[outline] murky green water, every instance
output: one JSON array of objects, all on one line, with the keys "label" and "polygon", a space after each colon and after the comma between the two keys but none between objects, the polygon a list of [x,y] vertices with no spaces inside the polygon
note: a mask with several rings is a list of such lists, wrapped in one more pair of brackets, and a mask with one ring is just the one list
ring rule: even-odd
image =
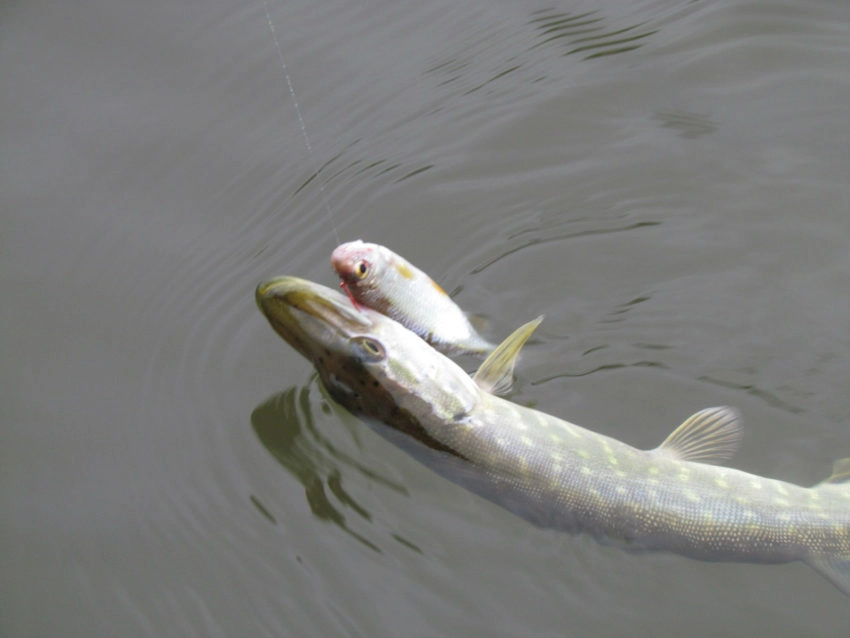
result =
[{"label": "murky green water", "polygon": [[743,411],[747,434],[735,467],[801,483],[823,480],[835,459],[850,454],[850,6],[845,2],[501,2],[463,1],[269,2],[268,8],[313,152],[309,154],[262,2],[41,2],[37,0],[0,9],[0,420],[0,633],[4,636],[587,636],[843,635],[850,624],[850,601],[807,567],[706,564],[666,555],[630,555],[583,538],[538,530],[438,477],[324,399],[308,364],[275,335],[253,305],[253,287],[270,274],[292,274],[332,284],[329,254],[338,241],[360,238],[387,244],[433,275],[466,309],[490,317],[494,339],[540,312],[547,316],[521,366],[515,399],[643,447],[656,446],[685,416],[705,406],[730,403]]}]

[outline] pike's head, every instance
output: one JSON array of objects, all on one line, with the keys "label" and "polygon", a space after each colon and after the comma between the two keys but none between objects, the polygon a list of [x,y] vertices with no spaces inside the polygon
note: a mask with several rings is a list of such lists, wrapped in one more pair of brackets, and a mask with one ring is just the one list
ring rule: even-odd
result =
[{"label": "pike's head", "polygon": [[256,290],[257,304],[276,332],[315,366],[325,386],[336,401],[357,415],[376,420],[422,438],[423,431],[429,438],[437,427],[462,419],[478,401],[479,392],[476,385],[462,369],[396,321],[368,308],[355,308],[347,298],[332,289],[296,277],[278,277],[261,283]]}]

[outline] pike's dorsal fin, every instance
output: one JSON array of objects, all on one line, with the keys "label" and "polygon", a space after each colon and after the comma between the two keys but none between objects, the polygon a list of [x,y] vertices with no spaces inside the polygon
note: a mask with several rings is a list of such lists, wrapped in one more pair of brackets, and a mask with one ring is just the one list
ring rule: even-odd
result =
[{"label": "pike's dorsal fin", "polygon": [[701,410],[690,417],[668,436],[662,444],[650,452],[681,460],[706,463],[720,463],[732,457],[739,448],[742,434],[739,413],[731,407],[722,406]]},{"label": "pike's dorsal fin", "polygon": [[513,371],[520,351],[533,332],[543,320],[542,315],[524,324],[518,328],[499,345],[486,359],[472,378],[482,390],[495,394],[504,394],[510,390],[513,380]]},{"label": "pike's dorsal fin", "polygon": [[833,466],[832,474],[826,479],[825,483],[841,483],[850,481],[850,457],[836,460]]}]

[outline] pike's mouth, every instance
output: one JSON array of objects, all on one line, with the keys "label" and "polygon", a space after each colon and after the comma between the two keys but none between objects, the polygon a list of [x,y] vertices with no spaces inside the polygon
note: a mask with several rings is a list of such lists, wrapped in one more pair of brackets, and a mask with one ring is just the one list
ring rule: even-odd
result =
[{"label": "pike's mouth", "polygon": [[312,359],[316,347],[327,348],[369,330],[373,325],[367,314],[354,306],[350,300],[336,291],[316,283],[295,277],[281,276],[261,282],[255,290],[255,302],[277,333],[306,357]]}]

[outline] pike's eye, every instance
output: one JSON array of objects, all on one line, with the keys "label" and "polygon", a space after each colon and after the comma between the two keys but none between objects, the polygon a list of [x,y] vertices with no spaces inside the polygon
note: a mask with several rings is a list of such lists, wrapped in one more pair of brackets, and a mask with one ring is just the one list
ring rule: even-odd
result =
[{"label": "pike's eye", "polygon": [[365,278],[369,271],[369,265],[367,261],[363,260],[357,262],[355,266],[355,273],[359,279]]},{"label": "pike's eye", "polygon": [[380,361],[386,358],[386,352],[382,344],[378,341],[369,337],[356,337],[352,340],[359,349],[364,358],[370,361]]}]

